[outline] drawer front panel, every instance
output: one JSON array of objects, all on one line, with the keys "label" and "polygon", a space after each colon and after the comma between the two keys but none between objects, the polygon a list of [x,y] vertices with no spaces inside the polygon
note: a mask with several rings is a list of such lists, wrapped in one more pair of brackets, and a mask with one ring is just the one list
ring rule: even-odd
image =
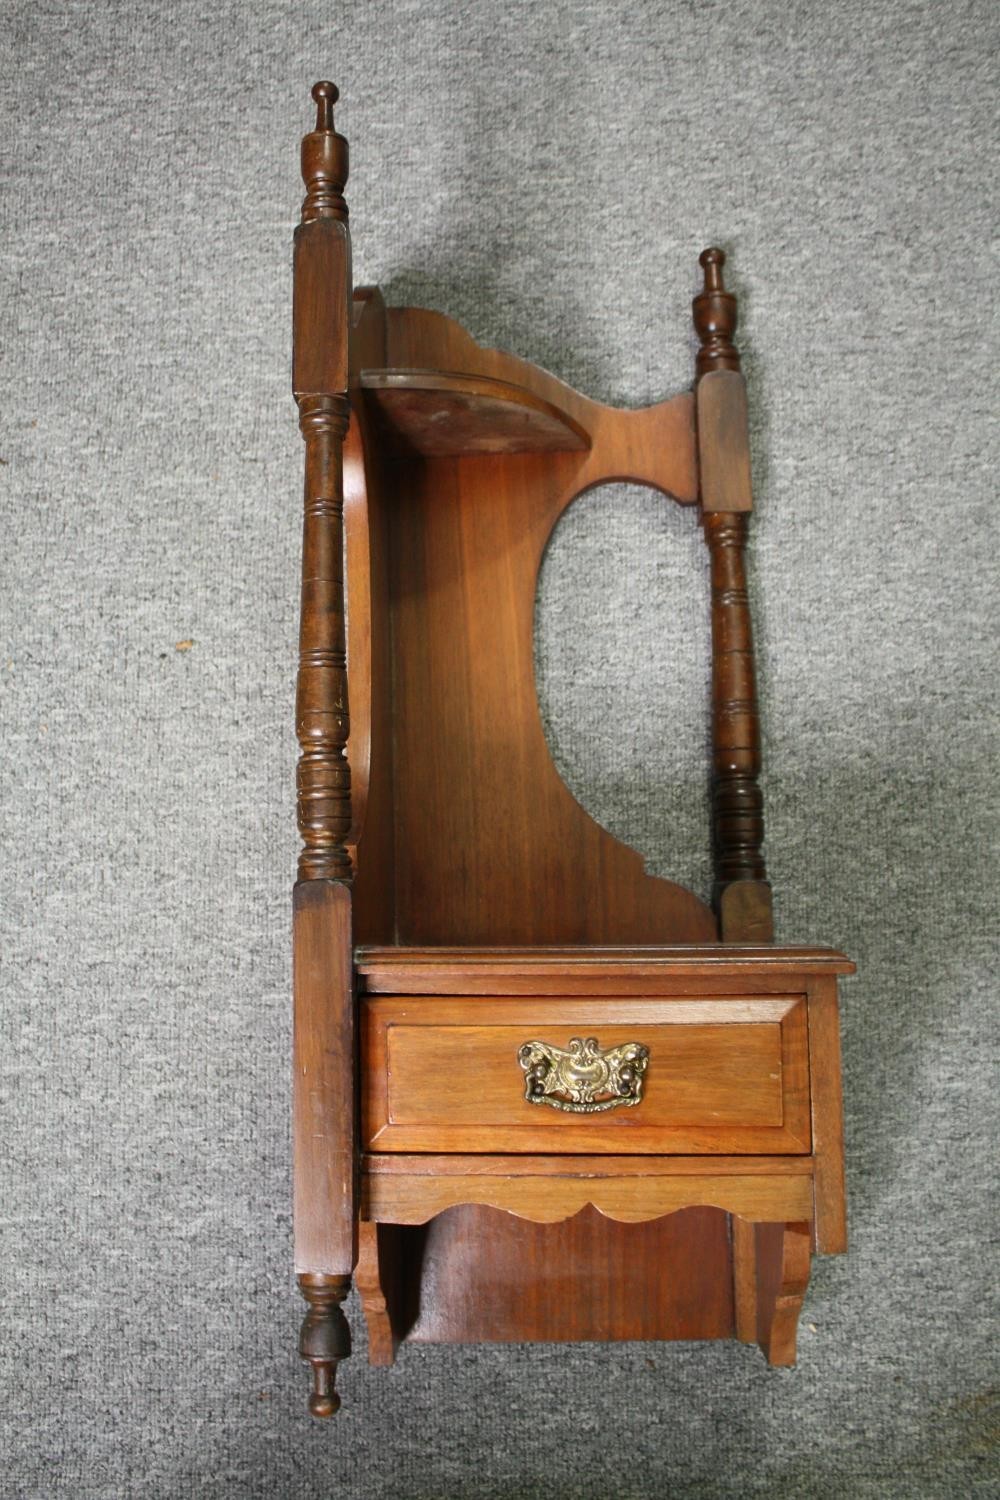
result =
[{"label": "drawer front panel", "polygon": [[[722,997],[710,1000],[624,999],[585,1000],[386,996],[364,1001],[363,1131],[366,1149],[378,1151],[499,1152],[801,1153],[810,1150],[806,1008],[802,997]],[[584,1057],[582,1073],[612,1078],[602,1091],[568,1090],[578,1053]],[[568,1061],[569,1073],[558,1073],[544,1060],[533,1100],[529,1063],[537,1057]],[[574,1038],[596,1038],[596,1049],[570,1048]]]}]

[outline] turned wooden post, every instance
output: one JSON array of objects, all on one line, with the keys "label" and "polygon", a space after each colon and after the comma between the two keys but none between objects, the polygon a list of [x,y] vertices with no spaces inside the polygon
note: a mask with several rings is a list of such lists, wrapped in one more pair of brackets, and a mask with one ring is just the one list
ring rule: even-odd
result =
[{"label": "turned wooden post", "polygon": [[348,355],[351,261],[344,188],[348,173],[348,142],[333,129],[334,84],[320,81],[312,91],[317,107],[317,126],[302,142],[302,174],[307,190],[295,238],[293,388],[306,445],[300,643],[295,725],[301,750],[297,774],[297,816],[303,843],[293,901],[295,1010],[294,1069],[295,1239],[298,1282],[309,1307],[302,1327],[299,1350],[314,1372],[310,1409],[315,1416],[331,1416],[341,1404],[334,1388],[337,1363],[350,1353],[350,1332],[341,1305],[348,1292],[357,1255],[355,1052],[351,903],[352,862],[345,843],[351,824],[351,786],[346,751],[349,729],[344,578],[342,445],[349,423]]},{"label": "turned wooden post", "polygon": [[723,285],[724,252],[711,248],[701,254],[705,288],[693,303],[694,324],[701,344],[697,359],[697,409],[700,491],[704,531],[710,554],[712,601],[712,710],[713,766],[712,807],[716,902],[723,941],[768,942],[774,937],[771,898],[762,851],[764,832],[762,796],[759,787],[760,743],[751,624],[744,555],[751,496],[746,396],[739,355],[732,341],[737,321],[736,299]]}]

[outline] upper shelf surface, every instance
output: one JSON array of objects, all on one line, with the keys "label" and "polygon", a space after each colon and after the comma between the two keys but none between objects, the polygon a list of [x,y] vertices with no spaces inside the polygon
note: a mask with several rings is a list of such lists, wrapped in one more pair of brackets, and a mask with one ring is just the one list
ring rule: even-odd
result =
[{"label": "upper shelf surface", "polygon": [[461,325],[442,314],[422,308],[386,308],[376,288],[357,291],[351,342],[351,385],[408,450],[434,458],[481,454],[558,453],[596,456],[599,446],[622,476],[652,482],[686,503],[693,498],[693,403],[689,394],[639,410],[622,410],[590,400],[541,367],[506,352],[479,345]]},{"label": "upper shelf surface", "polygon": [[362,370],[360,384],[398,435],[415,451],[430,456],[453,456],[478,453],[585,451],[590,445],[589,433],[573,415],[521,385],[484,375],[426,370]]}]

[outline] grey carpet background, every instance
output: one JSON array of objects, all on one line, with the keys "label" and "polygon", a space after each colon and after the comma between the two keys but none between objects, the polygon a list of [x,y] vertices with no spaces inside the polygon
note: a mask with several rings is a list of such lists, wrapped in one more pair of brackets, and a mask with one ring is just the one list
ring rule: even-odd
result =
[{"label": "grey carpet background", "polygon": [[[992,1085],[996,826],[995,210],[997,10],[989,4],[550,0],[502,7],[402,1],[151,5],[8,1],[3,10],[2,762],[3,1410],[0,1492],[18,1496],[343,1496],[393,1500],[678,1496],[949,1496],[998,1492]],[[359,1311],[338,1421],[312,1425],[294,1347],[300,1311],[289,1268],[289,886],[294,866],[292,709],[301,454],[289,391],[290,234],[298,211],[297,140],[309,123],[308,85],[322,75],[342,86],[338,124],[351,139],[356,279],[460,317],[479,338],[540,362],[596,398],[637,406],[690,383],[697,252],[716,241],[730,252],[754,415],[753,581],[765,723],[768,850],[782,939],[841,944],[861,966],[842,992],[852,1251],[815,1266],[796,1371],[770,1372],[756,1351],[732,1345],[409,1349],[393,1371],[369,1372]],[[635,488],[583,498],[559,526],[541,580],[538,638],[539,689],[557,763],[591,812],[665,872],[705,890],[706,578],[692,516]]]}]

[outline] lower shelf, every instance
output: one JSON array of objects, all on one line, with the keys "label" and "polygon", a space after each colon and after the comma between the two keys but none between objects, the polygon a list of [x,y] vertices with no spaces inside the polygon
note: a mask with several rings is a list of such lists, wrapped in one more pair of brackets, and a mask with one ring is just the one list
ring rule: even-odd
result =
[{"label": "lower shelf", "polygon": [[793,1364],[798,1316],[808,1282],[813,1228],[813,1177],[809,1158],[682,1159],[572,1158],[368,1157],[363,1175],[363,1206],[356,1280],[368,1324],[371,1362],[390,1365],[403,1342],[662,1341],[735,1338],[760,1344],[771,1364]]},{"label": "lower shelf", "polygon": [[[449,1209],[423,1226],[362,1225],[362,1250],[355,1278],[368,1320],[372,1363],[390,1363],[398,1342],[496,1342],[721,1339],[735,1332],[729,1216],[711,1208],[690,1209],[647,1224],[618,1224],[588,1208],[558,1225],[526,1222],[500,1211],[466,1206]],[[387,1306],[380,1308],[379,1284]]]}]

